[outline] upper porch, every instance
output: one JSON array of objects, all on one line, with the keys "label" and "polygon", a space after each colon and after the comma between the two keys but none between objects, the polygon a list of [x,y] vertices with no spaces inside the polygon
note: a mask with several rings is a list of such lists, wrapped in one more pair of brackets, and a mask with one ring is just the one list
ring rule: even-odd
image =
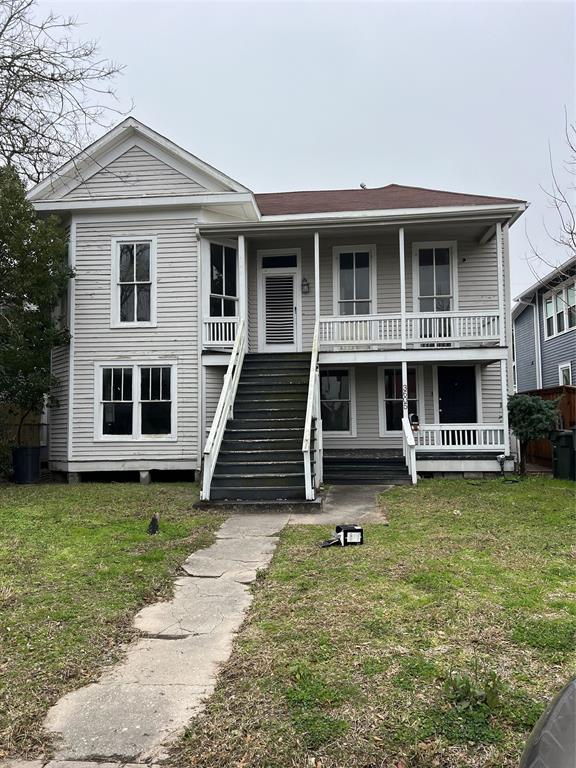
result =
[{"label": "upper porch", "polygon": [[383,225],[286,229],[255,228],[245,232],[218,231],[212,227],[202,228],[202,340],[204,352],[229,350],[234,342],[239,321],[245,318],[249,352],[304,351],[311,349],[314,327],[318,320],[320,353],[367,353],[373,357],[396,351],[453,356],[457,350],[483,350],[482,356],[504,357],[503,348],[508,346],[507,310],[508,226],[505,222],[484,219],[461,223]]}]

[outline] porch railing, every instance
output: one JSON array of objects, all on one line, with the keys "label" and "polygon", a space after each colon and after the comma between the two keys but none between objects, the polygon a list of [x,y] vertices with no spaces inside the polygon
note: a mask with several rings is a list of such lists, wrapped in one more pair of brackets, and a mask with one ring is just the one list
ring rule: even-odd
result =
[{"label": "porch railing", "polygon": [[415,437],[408,417],[404,416],[402,419],[403,443],[403,451],[408,471],[413,485],[417,485],[416,460]]},{"label": "porch railing", "polygon": [[203,323],[203,339],[204,347],[232,347],[236,339],[236,335],[239,322],[239,317],[205,317]]},{"label": "porch railing", "polygon": [[233,405],[237,390],[246,348],[246,331],[244,319],[239,322],[234,344],[226,373],[224,377],[222,389],[210,431],[204,451],[203,476],[201,498],[209,501],[212,480],[228,419],[233,416]]},{"label": "porch railing", "polygon": [[[498,343],[500,338],[500,319],[498,313],[494,311],[472,312],[409,313],[405,319],[407,345],[420,345],[439,344],[446,345],[468,343]],[[391,345],[399,346],[402,341],[402,318],[400,314],[384,315],[330,316],[319,318],[319,341],[321,347],[332,346],[368,347],[372,346]]]},{"label": "porch railing", "polygon": [[406,335],[407,343],[456,343],[485,341],[483,342],[498,341],[500,337],[499,316],[496,312],[453,312],[431,313],[411,313],[406,318]]},{"label": "porch railing", "polygon": [[419,430],[414,433],[416,451],[448,451],[458,449],[465,449],[466,451],[505,450],[505,431],[502,424],[429,424],[420,426]]},{"label": "porch railing", "polygon": [[393,315],[375,315],[335,316],[321,317],[319,321],[319,340],[320,346],[329,345],[351,345],[400,344],[402,336],[402,320],[399,314]]},{"label": "porch railing", "polygon": [[[319,340],[319,326],[318,321],[315,326],[313,339],[306,413],[302,449],[304,465],[305,483],[305,498],[312,501],[315,497],[315,489],[319,487],[322,481],[323,450],[322,445],[322,426],[320,400],[319,369],[318,364]],[[314,446],[314,483],[312,469],[312,446]],[[314,441],[312,437],[312,430],[315,426]]]}]

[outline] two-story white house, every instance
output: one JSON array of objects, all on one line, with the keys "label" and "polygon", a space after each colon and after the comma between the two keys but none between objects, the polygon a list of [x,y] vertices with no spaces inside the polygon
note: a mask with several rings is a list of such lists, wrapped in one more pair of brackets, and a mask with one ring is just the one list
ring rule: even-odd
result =
[{"label": "two-story white house", "polygon": [[381,188],[257,194],[130,117],[29,193],[37,210],[59,214],[69,228],[69,259],[75,273],[67,296],[71,344],[53,352],[53,370],[59,380],[58,405],[50,411],[50,467],[74,476],[90,472],[171,470],[203,473],[203,498],[312,499],[320,482],[415,482],[418,474],[472,471],[499,472],[498,456],[510,454],[506,401],[512,389],[508,230],[526,208],[524,201],[390,185]]}]

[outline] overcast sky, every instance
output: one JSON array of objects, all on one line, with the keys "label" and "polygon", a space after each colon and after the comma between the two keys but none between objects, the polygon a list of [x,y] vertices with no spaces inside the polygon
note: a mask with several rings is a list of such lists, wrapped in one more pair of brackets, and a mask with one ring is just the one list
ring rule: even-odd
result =
[{"label": "overcast sky", "polygon": [[[526,233],[557,264],[564,256],[551,246],[542,227],[544,218],[552,230],[557,222],[540,187],[549,185],[549,144],[559,172],[566,157],[564,138],[564,109],[573,117],[575,89],[575,4],[566,2],[347,2],[259,3],[139,2],[42,1],[41,9],[79,16],[83,37],[100,39],[102,53],[126,66],[117,88],[122,105],[134,100],[134,116],[257,192],[384,185],[394,183],[527,199],[532,206],[512,229],[513,295],[535,281],[526,259],[530,252]],[[548,268],[534,264],[541,274]]]}]

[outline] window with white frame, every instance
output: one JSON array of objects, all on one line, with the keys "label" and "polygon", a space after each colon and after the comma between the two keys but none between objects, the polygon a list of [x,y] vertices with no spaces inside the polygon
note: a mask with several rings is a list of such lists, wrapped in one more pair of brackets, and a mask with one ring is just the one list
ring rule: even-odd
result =
[{"label": "window with white frame", "polygon": [[210,297],[209,304],[211,317],[234,317],[238,315],[237,274],[237,253],[235,248],[215,243],[210,243]]},{"label": "window with white frame", "polygon": [[419,312],[442,312],[454,309],[453,280],[451,265],[451,247],[443,244],[437,246],[429,244],[417,247],[418,292]]},{"label": "window with white frame", "polygon": [[544,313],[545,333],[546,339],[570,330],[576,328],[576,283],[572,282],[546,294],[544,297]]},{"label": "window with white frame", "polygon": [[131,240],[117,239],[113,241],[113,325],[152,325],[155,321],[155,239],[135,239]]},{"label": "window with white frame", "polygon": [[175,381],[175,365],[123,364],[122,365],[101,365],[99,377],[100,397],[99,403],[100,409],[97,433],[101,438],[132,439],[162,439],[173,437],[175,433],[174,395]]},{"label": "window with white frame", "polygon": [[[402,430],[403,407],[402,386],[402,367],[386,367],[380,369],[381,397],[381,431],[388,432],[398,432]],[[407,390],[409,416],[418,414],[418,398],[417,373],[415,368],[408,368],[407,375],[408,392]]]},{"label": "window with white frame", "polygon": [[559,385],[572,385],[572,376],[571,363],[567,362],[559,365]]},{"label": "window with white frame", "polygon": [[370,314],[373,310],[373,294],[376,290],[375,283],[375,250],[374,246],[358,247],[339,247],[334,250],[334,275],[336,314],[341,315],[363,315]]},{"label": "window with white frame", "polygon": [[320,390],[322,423],[323,431],[346,434],[353,434],[352,376],[350,370],[346,368],[320,370]]}]

